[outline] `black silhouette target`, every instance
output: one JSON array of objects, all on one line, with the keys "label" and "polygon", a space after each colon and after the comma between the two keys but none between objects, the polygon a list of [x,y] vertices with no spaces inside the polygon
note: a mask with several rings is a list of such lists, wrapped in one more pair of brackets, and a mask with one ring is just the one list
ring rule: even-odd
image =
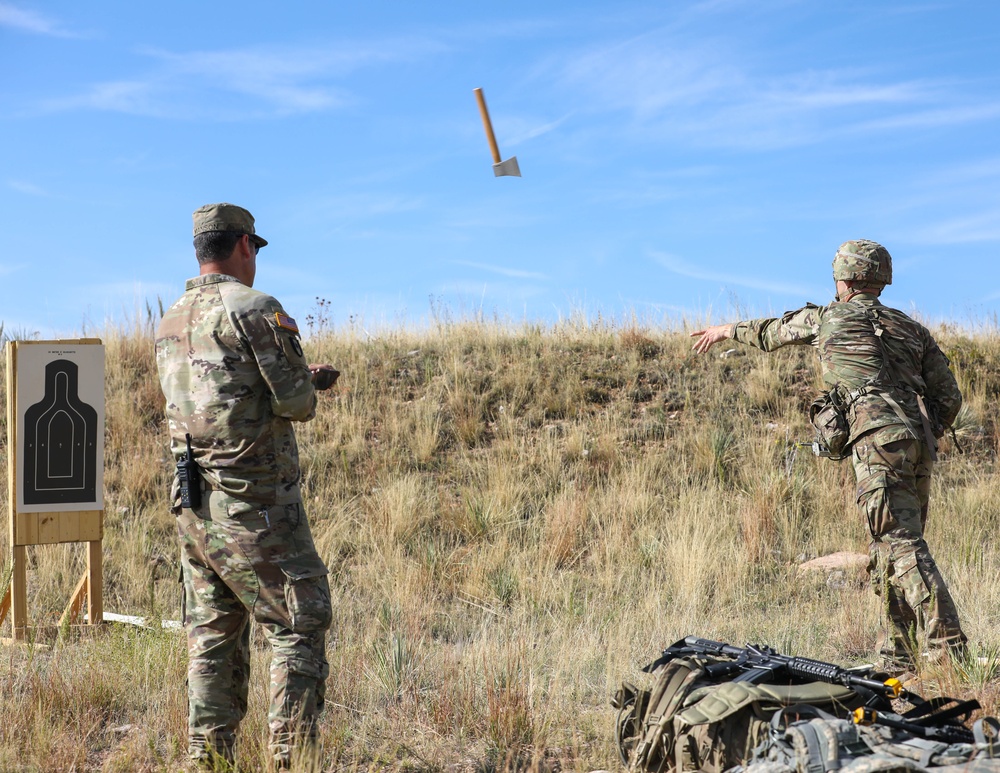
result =
[{"label": "black silhouette target", "polygon": [[23,500],[26,505],[89,503],[97,500],[98,438],[98,414],[94,407],[81,400],[79,394],[79,372],[77,363],[60,358],[45,365],[44,392],[42,398],[25,410],[23,426],[24,460],[22,483]]}]

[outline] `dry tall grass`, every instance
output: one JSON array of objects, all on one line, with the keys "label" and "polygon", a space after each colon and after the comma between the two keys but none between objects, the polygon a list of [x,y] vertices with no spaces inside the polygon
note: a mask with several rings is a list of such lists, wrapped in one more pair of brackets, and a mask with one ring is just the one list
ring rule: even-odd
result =
[{"label": "dry tall grass", "polygon": [[[839,550],[865,551],[864,529],[854,511],[850,469],[794,450],[789,441],[811,438],[804,412],[817,381],[812,351],[693,356],[683,330],[578,321],[549,327],[468,322],[366,336],[357,328],[323,332],[308,343],[312,360],[333,362],[344,373],[336,390],[322,396],[318,417],[299,431],[306,499],[319,549],[330,566],[335,613],[327,710],[322,725],[324,768],[433,770],[566,769],[616,768],[609,695],[666,645],[689,633],[737,642],[764,641],[791,653],[846,663],[872,658],[878,602],[857,578],[801,575],[800,561]],[[0,686],[7,721],[0,723],[0,770],[175,771],[183,759],[185,740],[184,649],[177,632],[127,629],[81,642],[0,650]],[[179,615],[174,527],[165,502],[170,470],[148,328],[107,334],[106,609],[175,619]],[[993,330],[967,334],[951,328],[939,332],[967,396],[960,427],[961,455],[946,441],[934,484],[929,541],[959,603],[968,633],[982,655],[998,652],[1000,495],[996,460],[1000,445],[1000,342]],[[78,546],[31,548],[30,606],[36,622],[54,622],[84,567]],[[249,716],[243,728],[239,760],[247,771],[261,768],[265,735],[266,649],[258,639]],[[1000,707],[990,664],[937,674],[943,689],[980,696],[992,714]]]}]

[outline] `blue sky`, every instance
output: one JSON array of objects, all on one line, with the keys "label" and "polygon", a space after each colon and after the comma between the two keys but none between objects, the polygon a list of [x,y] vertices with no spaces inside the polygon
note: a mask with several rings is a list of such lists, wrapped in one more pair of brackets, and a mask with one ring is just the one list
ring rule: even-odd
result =
[{"label": "blue sky", "polygon": [[[132,3],[0,0],[0,226],[0,319],[10,331],[66,336],[133,316],[149,301],[173,302],[196,269],[191,246],[191,211],[206,202],[231,201],[251,209],[269,246],[260,253],[256,286],[276,296],[300,323],[325,298],[335,325],[353,318],[373,327],[418,323],[435,313],[552,321],[581,313],[655,321],[770,313],[832,298],[830,264],[838,243],[853,237],[880,240],[894,255],[896,280],[883,299],[932,320],[989,321],[1000,298],[1000,3],[743,0],[695,2],[303,2]],[[517,155],[523,178],[496,178],[473,93],[483,87],[502,155]]]}]

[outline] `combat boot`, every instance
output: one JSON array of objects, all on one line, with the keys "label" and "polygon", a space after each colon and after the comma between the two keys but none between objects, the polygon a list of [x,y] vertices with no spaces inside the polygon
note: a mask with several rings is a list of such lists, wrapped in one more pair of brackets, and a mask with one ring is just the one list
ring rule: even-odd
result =
[{"label": "combat boot", "polygon": [[210,746],[191,748],[189,753],[191,769],[197,773],[236,773],[235,754],[235,749],[225,747],[217,749]]}]

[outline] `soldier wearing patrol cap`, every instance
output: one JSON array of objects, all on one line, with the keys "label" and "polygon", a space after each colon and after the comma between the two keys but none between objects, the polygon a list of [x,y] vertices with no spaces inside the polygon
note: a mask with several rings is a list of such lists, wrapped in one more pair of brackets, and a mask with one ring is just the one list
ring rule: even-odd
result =
[{"label": "soldier wearing patrol cap", "polygon": [[310,421],[316,413],[316,390],[332,387],[338,373],[327,365],[306,364],[296,323],[273,297],[253,289],[258,250],[268,243],[256,233],[253,216],[242,207],[220,202],[194,211],[194,247],[201,274],[187,281],[185,294],[164,314],[156,334],[156,361],[166,407],[172,450],[180,471],[170,495],[178,526],[184,591],[184,616],[188,642],[189,756],[206,769],[233,762],[238,726],[247,709],[251,617],[259,623],[272,649],[270,673],[269,747],[275,768],[288,768],[293,754],[311,753],[328,673],[324,639],[332,617],[327,569],[316,550],[300,497],[298,452],[292,422]]},{"label": "soldier wearing patrol cap", "polygon": [[892,281],[891,255],[882,245],[870,240],[851,240],[839,246],[834,258],[835,303],[820,308],[811,304],[782,316],[714,326],[690,334],[698,339],[692,348],[703,354],[719,341],[732,339],[768,352],[789,345],[811,345],[818,351],[825,388],[841,417],[844,455],[851,454],[857,481],[857,502],[871,537],[869,570],[876,592],[881,594],[887,620],[878,643],[886,670],[899,671],[915,668],[915,655],[941,651],[964,655],[966,641],[953,599],[924,539],[932,468],[936,455],[936,442],[957,417],[962,397],[948,361],[927,329],[901,312],[880,304],[880,291]]}]

